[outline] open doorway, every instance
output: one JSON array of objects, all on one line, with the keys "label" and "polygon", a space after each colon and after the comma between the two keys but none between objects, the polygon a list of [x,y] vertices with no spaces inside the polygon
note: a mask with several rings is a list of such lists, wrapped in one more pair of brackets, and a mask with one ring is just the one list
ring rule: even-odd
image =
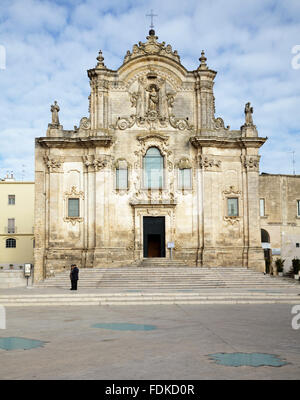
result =
[{"label": "open doorway", "polygon": [[144,253],[144,258],[157,257],[165,257],[165,217],[143,217],[143,231]]}]

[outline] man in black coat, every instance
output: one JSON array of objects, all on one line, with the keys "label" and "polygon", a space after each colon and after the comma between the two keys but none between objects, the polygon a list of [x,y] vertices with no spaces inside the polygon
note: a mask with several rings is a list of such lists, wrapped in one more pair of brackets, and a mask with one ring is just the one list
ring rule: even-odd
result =
[{"label": "man in black coat", "polygon": [[79,270],[76,264],[72,264],[71,267],[70,277],[71,281],[71,289],[69,290],[77,290],[77,284],[79,277],[78,278],[79,272]]}]

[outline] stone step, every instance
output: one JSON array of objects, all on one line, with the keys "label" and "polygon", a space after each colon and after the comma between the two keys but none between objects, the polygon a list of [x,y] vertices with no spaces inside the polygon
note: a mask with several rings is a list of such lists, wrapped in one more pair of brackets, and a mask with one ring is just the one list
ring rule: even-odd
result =
[{"label": "stone step", "polygon": [[237,293],[231,294],[225,293],[221,293],[217,295],[212,293],[204,295],[199,293],[148,293],[122,294],[118,293],[106,294],[82,294],[76,293],[60,295],[56,294],[34,295],[22,295],[0,296],[0,304],[7,307],[12,306],[65,306],[112,305],[148,305],[163,304],[167,305],[176,304],[272,304],[276,303],[281,304],[297,304],[299,301],[299,296],[289,293],[273,294],[275,293]]},{"label": "stone step", "polygon": [[[125,289],[173,289],[186,289],[191,288],[195,289],[208,288],[231,288],[270,287],[283,288],[294,287],[300,282],[290,281],[284,278],[276,278],[265,275],[259,272],[243,268],[232,267],[228,268],[211,268],[171,267],[167,268],[154,266],[148,267],[130,267],[84,269],[80,270],[78,286],[82,288],[104,288]],[[66,288],[70,286],[69,271],[64,271],[34,286],[41,287],[61,287]],[[160,260],[154,260],[154,264]]]}]

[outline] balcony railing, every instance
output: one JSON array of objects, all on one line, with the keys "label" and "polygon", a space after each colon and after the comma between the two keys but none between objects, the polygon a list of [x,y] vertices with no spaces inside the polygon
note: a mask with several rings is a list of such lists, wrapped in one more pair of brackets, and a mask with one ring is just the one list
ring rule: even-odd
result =
[{"label": "balcony railing", "polygon": [[17,228],[16,226],[14,227],[5,227],[4,229],[4,233],[11,234],[16,234],[17,232]]}]

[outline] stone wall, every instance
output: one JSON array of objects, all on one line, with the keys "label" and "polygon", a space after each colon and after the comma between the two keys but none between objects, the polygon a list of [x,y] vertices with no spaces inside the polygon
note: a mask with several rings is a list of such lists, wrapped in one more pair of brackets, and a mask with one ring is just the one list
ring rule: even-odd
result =
[{"label": "stone wall", "polygon": [[265,216],[260,216],[261,224],[261,228],[266,230],[269,234],[270,238],[270,248],[280,250],[280,254],[274,256],[273,258],[280,257],[286,260],[284,267],[287,273],[292,265],[292,259],[296,257],[300,258],[300,217],[297,213],[297,201],[300,200],[300,175],[282,175],[262,174],[259,178],[259,197],[265,200]]}]

